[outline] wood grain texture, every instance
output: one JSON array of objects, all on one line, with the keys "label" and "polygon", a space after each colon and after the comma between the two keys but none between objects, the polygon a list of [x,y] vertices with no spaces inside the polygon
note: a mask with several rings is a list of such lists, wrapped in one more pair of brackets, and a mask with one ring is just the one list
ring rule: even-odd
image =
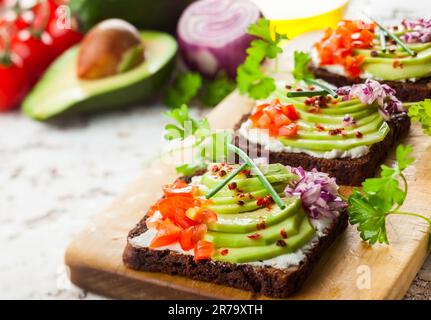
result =
[{"label": "wood grain texture", "polygon": [[[171,181],[176,177],[172,158],[168,157],[156,162],[143,172],[142,176],[108,209],[95,216],[86,229],[77,235],[68,247],[65,258],[73,282],[84,289],[111,297],[127,299],[191,299],[200,298],[223,299],[235,299],[266,298],[253,296],[251,293],[236,289],[164,274],[134,271],[124,267],[121,257],[126,243],[127,233],[143,216],[150,205],[161,196],[160,186]],[[323,256],[300,292],[291,299],[402,299],[427,255],[429,236],[427,223],[413,218],[401,216],[390,216],[388,220],[387,227],[391,246],[376,245],[372,248],[361,241],[354,227],[350,227]],[[410,144],[414,147],[415,164],[406,172],[410,187],[409,196],[404,206],[405,211],[420,212],[430,212],[431,196],[431,153],[430,138],[424,135],[418,125],[413,124],[410,135],[402,142]],[[252,106],[252,102],[234,92],[210,113],[209,119],[213,128],[232,128],[241,115],[249,111]],[[313,37],[305,37],[289,43],[286,57],[279,63],[288,69],[293,49],[300,48],[305,49]],[[392,152],[387,159],[386,164],[393,163],[394,156]],[[342,188],[342,192],[349,192],[350,188]]]}]

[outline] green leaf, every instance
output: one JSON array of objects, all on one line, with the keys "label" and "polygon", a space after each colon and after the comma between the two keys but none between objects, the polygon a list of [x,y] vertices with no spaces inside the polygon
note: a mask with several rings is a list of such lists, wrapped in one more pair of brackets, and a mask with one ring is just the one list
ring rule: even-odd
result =
[{"label": "green leaf", "polygon": [[248,34],[253,35],[262,39],[268,42],[274,42],[271,35],[270,25],[270,21],[264,18],[260,18],[256,23],[249,26],[248,30]]},{"label": "green leaf", "polygon": [[235,89],[235,83],[230,79],[229,79],[225,73],[218,75],[215,80],[205,85],[203,91],[201,98],[202,102],[207,106],[213,107],[219,103],[230,93]]},{"label": "green leaf", "polygon": [[396,157],[398,165],[399,170],[402,171],[407,168],[407,167],[413,163],[414,159],[411,155],[413,148],[409,145],[404,147],[404,146],[400,144],[397,148],[396,151]]},{"label": "green leaf", "polygon": [[349,197],[348,204],[349,204],[348,211],[350,223],[353,225],[358,225],[357,229],[360,233],[361,238],[365,241],[368,241],[371,245],[377,242],[389,244],[386,231],[386,218],[387,214],[386,212],[375,208],[374,204],[381,202],[381,198],[374,196],[369,196],[362,194],[356,187],[353,194]]},{"label": "green leaf", "polygon": [[408,114],[412,119],[414,121],[421,123],[421,126],[423,130],[426,134],[431,135],[431,99],[425,99],[425,100],[417,103],[409,107]]},{"label": "green leaf", "polygon": [[197,73],[183,73],[177,77],[173,85],[168,89],[164,98],[164,103],[171,108],[176,108],[182,105],[187,103],[198,94],[199,90],[202,85],[202,80],[201,76]]},{"label": "green leaf", "polygon": [[303,80],[307,81],[309,79],[313,79],[314,77],[313,73],[308,69],[308,66],[311,60],[311,59],[310,55],[304,52],[300,51],[295,51],[294,54],[294,66],[293,75],[296,81],[300,81]]},{"label": "green leaf", "polygon": [[287,39],[285,35],[280,34],[276,32],[272,33],[270,27],[270,21],[262,18],[248,28],[248,33],[259,38],[254,40],[253,40],[247,50],[247,57],[242,65],[239,66],[237,70],[237,85],[241,94],[247,94],[254,99],[266,99],[276,88],[274,79],[262,73],[260,67],[265,58],[273,59],[283,52],[279,45],[282,40]]}]

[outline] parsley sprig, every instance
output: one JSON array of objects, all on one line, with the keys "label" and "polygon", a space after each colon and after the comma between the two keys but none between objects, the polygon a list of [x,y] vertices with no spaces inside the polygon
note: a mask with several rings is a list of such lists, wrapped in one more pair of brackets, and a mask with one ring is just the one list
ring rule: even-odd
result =
[{"label": "parsley sprig", "polygon": [[431,99],[425,99],[425,100],[414,104],[409,107],[408,112],[409,117],[414,121],[421,123],[422,128],[425,133],[429,135],[431,135]]},{"label": "parsley sprig", "polygon": [[179,108],[184,104],[188,104],[192,99],[196,98],[206,106],[211,107],[215,106],[220,102],[230,93],[235,89],[235,82],[228,77],[224,72],[219,73],[214,80],[203,79],[201,75],[195,72],[184,72],[186,73],[179,74],[172,84],[167,90],[164,99],[164,103],[171,108]]},{"label": "parsley sprig", "polygon": [[311,60],[310,55],[304,52],[300,51],[294,51],[294,69],[292,73],[294,78],[297,82],[305,81],[304,82],[309,85],[314,85],[318,87],[327,92],[327,93],[335,98],[339,97],[334,90],[329,86],[326,85],[319,81],[314,79],[314,74],[310,71],[308,67]]},{"label": "parsley sprig", "polygon": [[413,163],[414,159],[411,155],[412,147],[408,146],[399,145],[396,150],[396,158],[397,162],[395,166],[391,167],[384,165],[381,166],[382,171],[380,177],[367,179],[362,183],[362,192],[357,188],[354,189],[353,193],[348,199],[348,211],[350,223],[356,225],[362,239],[372,244],[377,242],[389,244],[386,229],[386,218],[390,215],[405,215],[420,218],[428,222],[431,230],[431,219],[417,213],[399,211],[407,196],[408,190],[408,186],[404,171],[407,167]]},{"label": "parsley sprig", "polygon": [[269,20],[262,18],[255,23],[249,26],[248,30],[248,34],[252,35],[258,38],[252,41],[249,48],[247,50],[247,56],[243,64],[238,67],[237,72],[237,85],[241,94],[246,94],[254,99],[263,99],[268,97],[276,88],[275,80],[271,77],[264,74],[261,70],[261,64],[266,58],[270,59],[274,59],[283,51],[279,45],[282,40],[289,39],[285,35],[275,32],[273,37],[271,30]]}]

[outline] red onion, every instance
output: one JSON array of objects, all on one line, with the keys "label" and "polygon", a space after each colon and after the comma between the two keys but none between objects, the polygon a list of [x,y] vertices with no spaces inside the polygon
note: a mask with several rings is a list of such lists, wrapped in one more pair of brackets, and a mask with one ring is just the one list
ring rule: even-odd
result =
[{"label": "red onion", "polygon": [[294,196],[300,196],[304,210],[312,219],[318,219],[322,216],[329,217],[334,217],[337,212],[344,209],[347,205],[338,195],[338,186],[336,183],[335,178],[330,178],[328,174],[319,172],[315,169],[311,171],[306,171],[301,167],[296,168],[291,168],[292,173],[296,174],[299,177],[294,186],[288,185],[284,191],[284,192],[287,197]]},{"label": "red onion", "polygon": [[256,22],[260,16],[260,12],[257,6],[252,2],[248,0],[202,0],[193,3],[185,10],[179,21],[177,30],[180,49],[183,57],[187,65],[193,70],[195,70],[208,77],[214,77],[219,71],[223,70],[233,79],[236,75],[236,68],[245,60],[246,54],[246,50],[254,38],[246,33],[249,25]]},{"label": "red onion", "polygon": [[386,84],[381,84],[375,80],[367,79],[364,83],[356,84],[349,86],[341,87],[337,89],[337,94],[341,96],[343,100],[348,100],[356,97],[364,104],[368,104],[370,105],[377,102],[379,106],[379,111],[385,120],[388,120],[392,117],[405,112],[402,102],[397,99],[395,90]]}]

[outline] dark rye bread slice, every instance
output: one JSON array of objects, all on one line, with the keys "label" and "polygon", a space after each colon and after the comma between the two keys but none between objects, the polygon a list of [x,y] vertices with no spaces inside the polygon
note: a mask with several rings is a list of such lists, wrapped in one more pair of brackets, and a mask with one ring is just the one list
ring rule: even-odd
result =
[{"label": "dark rye bread slice", "polygon": [[[378,81],[384,83],[396,90],[396,95],[399,100],[406,102],[412,102],[421,101],[428,98],[431,98],[431,77],[427,77],[413,82],[406,80],[405,82],[399,81]],[[338,87],[361,83],[365,80],[364,79],[356,78],[348,78],[344,76],[335,74],[328,71],[322,68],[317,68],[311,65],[310,69],[317,78],[320,78]]]},{"label": "dark rye bread slice", "polygon": [[323,253],[347,227],[348,217],[344,210],[328,229],[325,236],[321,237],[317,243],[307,252],[302,262],[297,266],[293,266],[283,269],[267,266],[254,266],[246,264],[237,264],[210,260],[194,261],[193,256],[169,250],[156,250],[145,247],[135,247],[129,243],[129,239],[133,238],[147,231],[145,217],[131,230],[128,236],[128,243],[123,253],[124,264],[129,268],[141,271],[158,272],[187,277],[191,279],[219,284],[253,292],[256,298],[260,295],[275,298],[285,298],[298,290],[304,282]]},{"label": "dark rye bread slice", "polygon": [[[390,150],[399,139],[407,134],[411,124],[410,119],[407,115],[403,115],[388,122],[390,131],[382,142],[373,144],[367,154],[361,157],[353,159],[347,158],[327,159],[314,157],[303,153],[279,152],[269,152],[269,163],[280,163],[296,167],[300,166],[309,171],[315,168],[319,171],[328,173],[331,176],[336,178],[337,184],[344,185],[359,186],[367,178],[374,176],[378,168],[385,158]],[[254,144],[244,139],[239,139],[238,134],[235,138],[235,144],[248,153],[253,154],[258,156],[262,156],[262,146],[258,144]],[[245,114],[233,129],[238,130],[243,122],[247,120],[250,114]]]}]

